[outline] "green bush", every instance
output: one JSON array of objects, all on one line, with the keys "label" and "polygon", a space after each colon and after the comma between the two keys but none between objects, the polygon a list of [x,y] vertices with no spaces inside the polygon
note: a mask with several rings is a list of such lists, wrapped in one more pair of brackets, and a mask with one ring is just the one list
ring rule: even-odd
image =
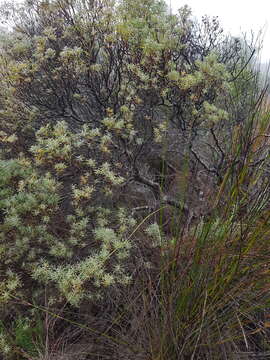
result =
[{"label": "green bush", "polygon": [[[200,23],[192,18],[191,10],[185,6],[175,15],[169,14],[164,2],[155,0],[130,1],[34,0],[19,4],[6,4],[1,13],[14,27],[1,36],[0,73],[0,300],[4,326],[0,335],[1,351],[13,355],[9,334],[13,333],[14,342],[30,354],[33,349],[27,319],[32,306],[57,317],[66,306],[78,315],[85,304],[105,304],[115,296],[118,300],[117,311],[128,307],[117,293],[138,286],[139,292],[129,305],[139,305],[123,331],[129,331],[136,322],[136,313],[141,312],[145,317],[140,327],[144,332],[144,343],[153,359],[207,358],[213,347],[224,350],[220,342],[232,345],[227,336],[235,339],[243,332],[259,306],[266,307],[265,290],[268,285],[268,273],[265,268],[267,250],[268,222],[259,220],[267,213],[268,189],[268,131],[269,113],[259,111],[265,91],[257,96],[260,90],[257,72],[251,67],[252,49],[246,52],[247,44],[231,37],[225,37],[216,18],[204,17]],[[118,334],[122,313],[109,329]],[[110,337],[104,329],[99,334]],[[143,294],[143,303],[136,300]],[[219,333],[225,330],[225,340]]]},{"label": "green bush", "polygon": [[[24,294],[23,288],[29,295],[29,281],[54,284],[71,303],[76,304],[85,296],[94,297],[98,294],[89,287],[90,283],[97,288],[107,287],[114,284],[128,282],[129,277],[123,266],[132,246],[127,234],[132,231],[135,221],[127,215],[124,209],[106,209],[98,206],[95,197],[95,189],[101,181],[105,185],[103,197],[109,196],[110,188],[121,184],[122,179],[111,170],[109,164],[104,163],[99,166],[94,161],[76,156],[76,148],[86,145],[92,133],[85,127],[80,134],[72,134],[64,123],[58,123],[50,130],[48,126],[40,129],[37,133],[37,143],[30,148],[33,157],[21,157],[14,159],[0,161],[0,203],[2,214],[0,241],[1,245],[1,271],[3,276],[1,286],[1,302],[9,300],[11,295]],[[66,180],[70,175],[74,175],[72,182]],[[75,168],[79,169],[79,176],[76,177]],[[102,190],[98,194],[101,201]]]}]

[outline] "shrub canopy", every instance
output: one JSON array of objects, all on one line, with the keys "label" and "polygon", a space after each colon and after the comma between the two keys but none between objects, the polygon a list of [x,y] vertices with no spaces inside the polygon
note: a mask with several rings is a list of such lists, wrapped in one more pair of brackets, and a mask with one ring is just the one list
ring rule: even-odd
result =
[{"label": "shrub canopy", "polygon": [[[201,190],[198,175],[200,171],[206,173],[210,183],[219,184],[234,158],[231,151],[235,140],[232,135],[236,124],[245,124],[247,113],[241,113],[240,100],[252,108],[251,96],[258,87],[247,61],[250,57],[239,39],[224,36],[217,19],[205,17],[200,23],[193,19],[189,7],[182,7],[176,15],[169,14],[163,1],[56,0],[48,1],[32,0],[19,4],[2,7],[2,16],[13,26],[13,30],[2,34],[0,64],[0,137],[1,141],[0,182],[0,216],[1,302],[8,302],[14,293],[23,295],[30,284],[39,284],[37,294],[44,284],[73,304],[77,304],[84,298],[102,295],[98,289],[119,283],[124,284],[129,281],[129,274],[125,267],[130,252],[136,245],[136,241],[129,236],[138,218],[136,210],[150,211],[165,206],[182,210],[188,220],[201,215],[205,209],[194,210],[191,196]],[[248,91],[240,98],[237,90],[245,85]],[[189,189],[183,185],[191,168]],[[232,102],[236,104],[234,108],[229,106]],[[236,119],[237,112],[243,116]]]}]

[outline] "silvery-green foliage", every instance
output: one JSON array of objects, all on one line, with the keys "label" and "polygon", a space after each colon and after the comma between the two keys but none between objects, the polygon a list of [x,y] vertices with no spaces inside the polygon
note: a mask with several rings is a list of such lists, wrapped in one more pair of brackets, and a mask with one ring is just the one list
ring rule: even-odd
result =
[{"label": "silvery-green foliage", "polygon": [[[232,91],[225,54],[218,50],[219,32],[213,22],[213,32],[206,34],[205,41],[197,30],[189,9],[185,6],[175,15],[169,15],[164,2],[155,0],[92,1],[70,0],[41,2],[34,0],[17,6],[16,11],[10,11],[15,27],[1,42],[0,69],[0,266],[1,273],[0,300],[7,304],[14,294],[24,297],[28,297],[30,284],[36,285],[39,295],[45,283],[52,303],[52,292],[57,291],[59,299],[77,305],[85,298],[93,299],[102,296],[103,290],[118,284],[127,284],[131,278],[126,265],[135,242],[130,240],[136,221],[130,217],[132,210],[124,210],[122,202],[118,201],[126,184],[140,183],[144,188],[148,186],[157,205],[169,198],[151,178],[151,163],[147,161],[151,151],[165,158],[173,152],[180,156],[194,144],[201,150],[200,133],[206,140],[209,129],[230,120],[221,100]],[[151,243],[158,245],[162,239],[157,224],[152,224],[145,233]],[[144,179],[139,172],[150,167]],[[169,149],[175,144],[181,144],[180,148]]]},{"label": "silvery-green foliage", "polygon": [[[36,133],[36,141],[29,149],[32,157],[21,156],[9,160],[1,159],[0,164],[0,206],[2,217],[0,228],[0,252],[2,280],[0,288],[0,298],[3,303],[9,302],[14,295],[27,296],[26,284],[33,281],[41,284],[46,284],[52,289],[58,289],[59,296],[76,306],[85,298],[97,299],[102,293],[102,289],[119,284],[127,284],[130,280],[130,276],[125,267],[132,245],[128,237],[136,223],[128,214],[124,208],[114,209],[98,207],[96,202],[103,196],[110,196],[107,192],[120,185],[123,180],[107,162],[102,163],[102,157],[93,161],[79,154],[81,148],[92,148],[95,137],[103,138],[99,134],[83,127],[79,133],[73,133],[65,122],[59,122],[54,126],[48,125],[40,128]],[[68,181],[70,172],[73,176],[73,182]],[[102,189],[98,188],[100,183],[104,184]],[[80,169],[77,177],[75,169]]]}]

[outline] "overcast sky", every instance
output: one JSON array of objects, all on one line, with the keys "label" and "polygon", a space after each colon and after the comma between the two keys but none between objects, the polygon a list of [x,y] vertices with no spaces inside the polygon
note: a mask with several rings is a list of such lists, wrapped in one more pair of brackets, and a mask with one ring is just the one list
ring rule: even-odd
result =
[{"label": "overcast sky", "polygon": [[194,15],[199,18],[204,15],[218,16],[221,23],[225,31],[229,32],[233,35],[239,35],[243,31],[248,31],[252,30],[256,32],[263,28],[264,36],[264,45],[261,58],[263,62],[270,61],[270,0],[167,0],[168,5],[171,1],[173,11],[186,4],[190,6]]}]

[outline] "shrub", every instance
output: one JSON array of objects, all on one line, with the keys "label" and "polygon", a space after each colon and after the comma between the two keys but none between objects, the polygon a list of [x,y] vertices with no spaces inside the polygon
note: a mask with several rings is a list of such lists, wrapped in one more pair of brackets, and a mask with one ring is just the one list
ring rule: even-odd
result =
[{"label": "shrub", "polygon": [[[13,28],[1,37],[0,73],[0,300],[5,320],[14,311],[33,302],[41,308],[53,306],[56,311],[66,304],[71,308],[101,302],[132,281],[149,267],[149,283],[155,291],[155,310],[147,313],[150,318],[146,337],[154,359],[205,356],[203,338],[218,342],[217,332],[223,327],[229,332],[244,321],[240,309],[247,312],[255,294],[263,299],[267,282],[264,270],[263,246],[267,249],[267,224],[260,225],[260,216],[267,210],[268,113],[261,114],[260,107],[265,90],[255,97],[260,88],[256,72],[251,66],[253,48],[248,54],[245,42],[224,35],[216,18],[203,17],[202,22],[195,21],[188,6],[181,8],[177,15],[169,14],[163,1],[152,0],[130,1],[32,0],[19,5],[5,5],[1,15],[13,23]],[[201,187],[208,187],[208,192],[216,201],[207,200]],[[235,316],[230,318],[227,313],[239,303]],[[0,340],[5,350],[5,337],[4,333]],[[206,182],[200,179],[201,173],[206,174]],[[168,230],[168,225],[175,220],[175,226]],[[161,263],[165,268],[156,276]],[[136,269],[138,258],[143,265]],[[155,332],[161,332],[161,341]],[[125,307],[121,301],[117,308]]]},{"label": "shrub", "polygon": [[[93,160],[77,156],[76,149],[83,146],[91,148],[91,133],[85,126],[79,134],[70,133],[66,124],[62,122],[51,128],[49,126],[43,127],[37,132],[37,143],[30,148],[33,157],[20,157],[16,159],[0,160],[0,204],[2,213],[1,230],[1,270],[2,274],[1,293],[1,302],[9,300],[11,295],[20,294],[19,290],[30,292],[29,281],[39,281],[44,284],[48,283],[55,284],[63,295],[73,304],[77,304],[87,293],[90,298],[98,294],[89,288],[85,289],[85,285],[91,282],[98,288],[128,281],[129,277],[121,265],[129,255],[132,245],[126,236],[135,224],[134,220],[126,214],[124,209],[103,208],[97,205],[97,201],[109,196],[111,187],[121,185],[122,178],[116,175],[107,163],[99,164]],[[107,188],[98,191],[98,199],[95,194],[101,181],[104,187],[107,182]],[[74,176],[72,183],[66,180],[70,175]],[[79,168],[79,176],[75,175]]]}]

